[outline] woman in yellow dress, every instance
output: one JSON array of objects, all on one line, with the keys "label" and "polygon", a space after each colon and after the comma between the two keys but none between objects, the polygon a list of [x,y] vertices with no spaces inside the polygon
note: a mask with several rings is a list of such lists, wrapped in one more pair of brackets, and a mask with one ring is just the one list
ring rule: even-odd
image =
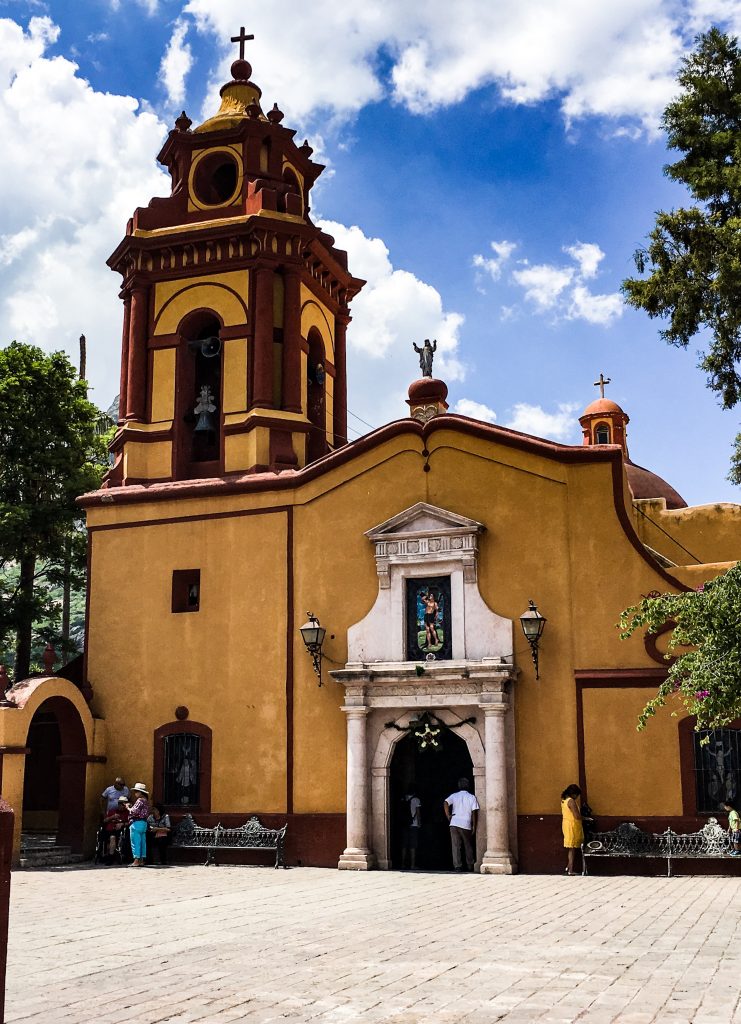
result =
[{"label": "woman in yellow dress", "polygon": [[580,788],[573,783],[565,789],[561,795],[562,829],[564,840],[564,847],[567,851],[567,862],[566,873],[570,876],[574,875],[574,857],[576,849],[580,849],[584,840],[584,836],[581,811],[577,801],[581,794]]}]

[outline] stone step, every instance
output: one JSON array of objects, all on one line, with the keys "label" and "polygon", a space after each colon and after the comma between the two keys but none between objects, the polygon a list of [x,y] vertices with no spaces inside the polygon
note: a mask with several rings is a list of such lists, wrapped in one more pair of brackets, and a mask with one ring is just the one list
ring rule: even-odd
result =
[{"label": "stone step", "polygon": [[20,867],[27,868],[46,867],[80,863],[85,860],[84,854],[73,853],[69,846],[50,846],[43,849],[21,849]]}]

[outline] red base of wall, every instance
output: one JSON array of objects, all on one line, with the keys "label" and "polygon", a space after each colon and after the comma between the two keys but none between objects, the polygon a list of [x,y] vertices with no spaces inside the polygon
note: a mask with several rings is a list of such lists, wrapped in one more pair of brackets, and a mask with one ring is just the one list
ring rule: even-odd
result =
[{"label": "red base of wall", "polygon": [[[563,847],[560,815],[518,815],[518,868],[520,873],[537,874],[558,874],[563,872],[566,862],[566,853]],[[708,822],[706,817],[610,817],[601,815],[596,819],[599,831],[609,831],[628,819],[644,831],[658,833],[670,828],[679,833],[698,831]],[[638,875],[643,876],[666,875],[666,859],[618,858],[588,859],[588,870],[591,875]],[[725,875],[736,876],[741,874],[741,858],[730,858],[723,859],[674,860],[672,870],[675,875]],[[577,868],[581,870],[581,855],[577,852]]]},{"label": "red base of wall", "polygon": [[[346,818],[344,814],[268,814],[256,813],[262,824],[270,828],[281,827],[287,823],[285,859],[288,866],[336,867],[340,856],[346,845]],[[274,865],[276,855],[268,851],[219,850],[217,862],[225,864],[239,864]],[[220,822],[225,828],[243,825],[253,814],[211,814],[195,814],[195,819],[200,826],[211,827]],[[205,860],[205,851],[193,850],[170,850],[169,859],[174,863],[191,863]],[[179,815],[171,815],[174,824],[180,819]]]}]

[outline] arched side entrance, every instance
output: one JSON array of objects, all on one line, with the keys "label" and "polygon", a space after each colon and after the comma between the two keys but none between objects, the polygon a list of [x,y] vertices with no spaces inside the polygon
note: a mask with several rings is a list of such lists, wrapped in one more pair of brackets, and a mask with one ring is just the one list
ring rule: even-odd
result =
[{"label": "arched side entrance", "polygon": [[[390,808],[390,866],[396,869],[410,865],[404,864],[403,851],[411,843],[415,849],[416,868],[429,871],[450,871],[453,867],[448,820],[444,811],[445,798],[458,789],[457,780],[464,776],[472,784],[473,765],[466,743],[453,730],[446,730],[438,737],[439,747],[420,749],[417,739],[408,732],[395,745],[390,767],[389,784]],[[410,829],[411,816],[409,798],[412,793],[421,801],[419,828]]]},{"label": "arched side entrance", "polygon": [[15,811],[13,864],[19,863],[22,828],[54,832],[59,844],[72,847],[73,852],[92,853],[99,820],[99,795],[105,784],[105,722],[94,717],[80,690],[72,683],[60,677],[38,677],[17,682],[6,694],[9,704],[0,710],[0,787],[2,795]]},{"label": "arched side entrance", "polygon": [[88,750],[85,732],[80,715],[75,706],[64,697],[56,696],[43,701],[31,718],[26,741],[27,751],[23,793],[22,832],[42,832],[55,834],[57,844],[70,846],[74,852],[82,852],[85,813],[86,771]]},{"label": "arched side entrance", "polygon": [[[386,729],[380,734],[371,762],[371,822],[370,833],[372,848],[378,868],[388,869],[394,866],[395,812],[394,806],[395,784],[392,780],[392,765],[398,745],[408,734],[392,729]],[[480,735],[470,723],[462,723],[461,717],[450,709],[435,709],[434,714],[448,726],[457,726],[453,735],[458,743],[464,744],[470,769],[471,780],[481,808],[477,836],[477,864],[481,861],[486,849],[486,801],[485,754]],[[396,719],[394,724],[403,729],[420,713],[411,709]],[[431,793],[427,802],[436,800]],[[442,795],[442,799],[449,795],[450,790]],[[438,756],[430,753],[429,758]],[[437,784],[432,781],[431,789]]]}]

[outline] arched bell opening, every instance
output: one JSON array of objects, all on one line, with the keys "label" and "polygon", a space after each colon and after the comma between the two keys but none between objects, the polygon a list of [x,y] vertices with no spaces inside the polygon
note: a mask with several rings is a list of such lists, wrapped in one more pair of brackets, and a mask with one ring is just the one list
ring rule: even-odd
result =
[{"label": "arched bell opening", "polygon": [[73,852],[82,852],[85,815],[85,784],[88,751],[84,726],[77,708],[66,698],[57,696],[45,700],[34,713],[29,726],[26,744],[28,751],[25,761],[23,797],[22,829],[25,834],[54,836],[57,844],[70,846]]},{"label": "arched bell opening", "polygon": [[177,476],[181,478],[207,477],[220,474],[222,442],[222,397],[223,349],[220,333],[222,326],[220,318],[211,310],[196,310],[187,316],[180,325],[180,341],[177,358]]},{"label": "arched bell opening", "polygon": [[307,443],[307,463],[317,460],[328,452],[326,429],[326,380],[324,343],[320,333],[316,328],[311,328],[308,336],[307,399],[307,416],[311,425]]}]

